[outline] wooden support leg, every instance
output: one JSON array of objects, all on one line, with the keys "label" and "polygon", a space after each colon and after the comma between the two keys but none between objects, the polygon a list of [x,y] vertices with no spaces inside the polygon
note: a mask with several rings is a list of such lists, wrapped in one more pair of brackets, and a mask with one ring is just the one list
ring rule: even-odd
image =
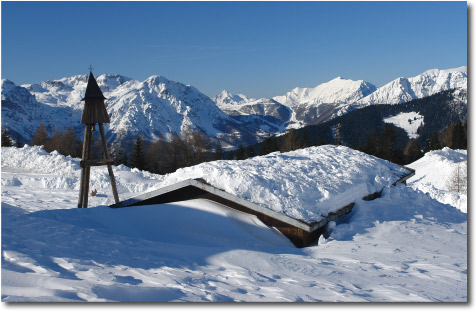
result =
[{"label": "wooden support leg", "polygon": [[[83,204],[83,208],[88,208],[89,189],[90,185],[90,166],[87,166],[85,172],[85,183]],[[91,159],[91,145],[94,125],[89,125],[89,128],[88,133],[89,131],[87,146],[88,144],[87,153],[87,160]]]},{"label": "wooden support leg", "polygon": [[[82,197],[82,203],[81,207],[83,208],[87,208],[88,206],[89,189],[90,175],[90,168],[91,167],[87,166],[82,169],[82,172],[84,172],[84,175],[82,179],[82,187],[81,185],[82,191],[81,195]],[[90,159],[91,148],[92,132],[92,125],[86,125],[85,134],[85,141],[83,151],[83,160],[86,160]]]},{"label": "wooden support leg", "polygon": [[[82,208],[83,206],[84,192],[85,188],[84,187],[85,185],[86,167],[82,167],[81,169],[80,190],[78,204],[78,208]],[[88,142],[88,138],[90,134],[89,127],[91,126],[87,125],[86,124],[84,134],[83,143],[82,156],[82,160],[87,160],[88,150],[89,149]]]},{"label": "wooden support leg", "polygon": [[[113,172],[111,163],[107,165],[110,180],[114,197],[115,203],[119,203],[119,199],[117,191],[117,189]],[[104,152],[105,159],[109,159],[109,155],[108,153],[106,140],[104,130],[103,124],[99,122],[99,126],[102,143]]]}]

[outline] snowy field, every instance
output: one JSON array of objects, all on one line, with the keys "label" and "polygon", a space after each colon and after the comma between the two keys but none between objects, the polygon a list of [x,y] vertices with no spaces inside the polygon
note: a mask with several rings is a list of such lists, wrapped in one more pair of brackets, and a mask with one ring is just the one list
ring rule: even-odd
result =
[{"label": "snowy field", "polygon": [[419,134],[417,134],[417,131],[420,126],[424,124],[424,117],[417,112],[407,112],[409,113],[402,112],[397,115],[385,118],[382,120],[386,123],[390,123],[405,130],[409,138],[413,138],[415,139],[419,137]]},{"label": "snowy field", "polygon": [[[400,185],[385,188],[382,197],[373,201],[357,200],[352,213],[329,227],[327,238],[321,237],[319,244],[299,250],[277,231],[269,228],[254,217],[206,200],[195,200],[170,204],[113,209],[107,207],[112,201],[106,168],[91,168],[91,189],[98,189],[98,196],[90,198],[90,209],[76,209],[79,190],[79,160],[45,152],[40,147],[2,148],[2,301],[165,301],[200,302],[206,301],[301,302],[381,302],[385,301],[430,302],[467,302],[467,217],[461,208],[441,203],[418,189],[416,180],[410,188]],[[119,166],[114,167],[120,198],[125,199],[156,188],[165,177]]]}]

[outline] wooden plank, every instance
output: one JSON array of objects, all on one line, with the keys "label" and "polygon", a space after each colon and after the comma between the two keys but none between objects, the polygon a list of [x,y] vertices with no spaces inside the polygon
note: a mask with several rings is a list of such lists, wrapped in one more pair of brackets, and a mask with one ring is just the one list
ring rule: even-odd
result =
[{"label": "wooden plank", "polygon": [[114,198],[115,202],[115,203],[119,203],[119,198],[115,181],[114,172],[113,174],[112,165],[112,160],[109,160],[109,156],[107,148],[106,138],[105,137],[104,128],[102,123],[99,123],[99,126],[102,143],[103,147],[104,155],[107,160],[107,161],[111,161],[107,166],[110,180]]},{"label": "wooden plank", "polygon": [[114,162],[113,161],[112,159],[102,159],[100,160],[84,160],[80,161],[80,166],[82,167],[99,166],[106,165],[110,165]]}]

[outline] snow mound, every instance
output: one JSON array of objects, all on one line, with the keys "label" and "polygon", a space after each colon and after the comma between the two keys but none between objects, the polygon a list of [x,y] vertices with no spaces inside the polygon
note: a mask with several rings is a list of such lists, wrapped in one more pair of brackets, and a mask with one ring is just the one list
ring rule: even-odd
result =
[{"label": "snow mound", "polygon": [[453,150],[446,147],[441,150],[431,151],[427,153],[421,158],[408,166],[416,170],[415,176],[408,180],[408,185],[415,189],[421,190],[440,202],[451,205],[464,212],[467,212],[467,194],[453,192],[448,190],[448,183],[454,170],[460,165],[465,165],[467,162],[467,150]]},{"label": "snow mound", "polygon": [[[76,200],[79,193],[80,167],[80,159],[62,155],[55,151],[51,153],[46,152],[42,146],[30,146],[26,145],[22,148],[8,147],[1,147],[2,190],[9,194],[1,197],[3,202],[9,202],[12,196],[18,195],[28,207],[29,211],[36,211],[42,209],[49,209],[66,208],[77,208]],[[148,191],[156,186],[158,178],[162,180],[162,176],[120,165],[113,168],[120,198],[124,199]],[[91,167],[90,190],[98,190],[98,195],[90,199],[90,206],[107,205],[114,203],[107,167]],[[50,192],[50,196],[45,197],[38,202],[37,197],[41,196],[45,191]],[[69,194],[74,189],[75,199],[71,200]]]},{"label": "snow mound", "polygon": [[72,174],[80,169],[79,163],[79,159],[74,159],[69,156],[67,158],[56,151],[49,153],[44,150],[42,146],[34,146],[24,145],[24,148],[2,148],[2,170],[11,170],[9,169],[39,173],[47,173],[60,172],[63,174]]},{"label": "snow mound", "polygon": [[324,216],[369,194],[379,191],[408,173],[407,169],[394,164],[343,146],[328,145],[303,149],[281,154],[277,152],[264,156],[255,157],[242,161],[218,161],[206,163],[178,170],[174,173],[167,175],[157,187],[162,187],[180,182],[189,179],[201,178],[213,186],[239,197],[261,205],[277,212],[308,223],[319,221]]}]

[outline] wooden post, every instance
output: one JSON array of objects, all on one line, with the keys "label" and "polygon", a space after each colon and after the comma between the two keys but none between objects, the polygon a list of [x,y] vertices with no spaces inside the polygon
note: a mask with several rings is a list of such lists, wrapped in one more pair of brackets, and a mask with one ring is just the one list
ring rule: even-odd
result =
[{"label": "wooden post", "polygon": [[[108,171],[114,197],[115,203],[119,203],[119,199],[117,191],[117,189],[113,172],[111,164],[107,164]],[[103,124],[99,122],[99,126],[102,143],[104,152],[104,155],[105,159],[109,159],[109,155],[108,153],[106,140],[104,130]]]},{"label": "wooden post", "polygon": [[[90,167],[86,165],[85,170],[85,177],[84,181],[85,183],[84,189],[83,208],[87,208],[88,206],[89,191],[90,177]],[[92,134],[92,130],[94,125],[88,125],[87,149],[86,161],[87,160],[89,160],[91,156],[91,148]]]},{"label": "wooden post", "polygon": [[[78,204],[78,208],[87,208],[88,204],[89,178],[90,180],[90,167],[85,166],[81,168],[80,192]],[[84,136],[83,145],[82,160],[88,160],[90,157],[91,143],[92,129],[92,125],[87,124],[85,127],[85,132]]]},{"label": "wooden post", "polygon": [[[80,191],[78,203],[78,208],[82,208],[83,200],[84,182],[85,176],[85,172],[86,168],[82,166],[81,170],[80,187]],[[87,145],[88,125],[86,125],[84,133],[83,143],[82,156],[82,160],[86,160]]]}]

